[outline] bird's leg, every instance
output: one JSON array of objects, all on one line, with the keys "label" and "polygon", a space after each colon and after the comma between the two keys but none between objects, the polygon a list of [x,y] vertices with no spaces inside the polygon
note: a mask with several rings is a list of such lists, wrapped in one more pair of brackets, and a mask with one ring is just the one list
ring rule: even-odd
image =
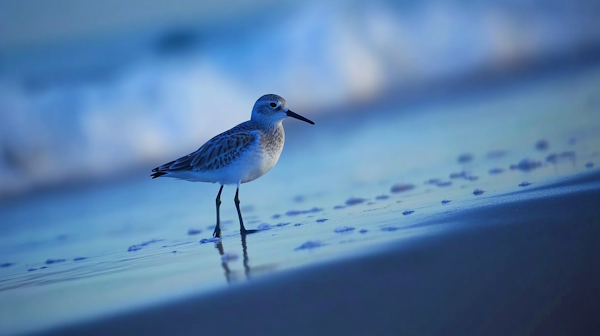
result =
[{"label": "bird's leg", "polygon": [[220,199],[221,193],[223,189],[223,185],[222,184],[217,195],[216,200],[216,225],[213,233],[213,237],[217,237],[219,238],[221,237],[220,218],[220,209],[221,201]]},{"label": "bird's leg", "polygon": [[236,207],[239,219],[240,225],[240,233],[243,235],[254,233],[258,230],[246,230],[243,221],[241,211],[239,205],[240,204],[239,197],[239,184],[236,190],[236,192],[234,200]]}]

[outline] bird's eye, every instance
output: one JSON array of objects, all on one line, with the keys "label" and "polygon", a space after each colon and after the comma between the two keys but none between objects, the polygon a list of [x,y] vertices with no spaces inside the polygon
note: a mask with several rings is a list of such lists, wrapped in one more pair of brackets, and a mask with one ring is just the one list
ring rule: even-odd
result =
[{"label": "bird's eye", "polygon": [[270,103],[270,105],[273,109],[274,108],[278,105],[275,103]]}]

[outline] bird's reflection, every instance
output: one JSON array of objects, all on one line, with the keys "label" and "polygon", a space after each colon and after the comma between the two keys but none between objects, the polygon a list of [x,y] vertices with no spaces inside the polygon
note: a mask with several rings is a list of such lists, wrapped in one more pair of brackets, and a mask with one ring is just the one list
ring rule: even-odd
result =
[{"label": "bird's reflection", "polygon": [[[224,271],[224,274],[227,282],[230,283],[236,279],[236,272],[231,270],[228,263],[230,258],[225,257],[225,250],[221,239],[215,246],[219,253],[221,260],[221,265]],[[241,235],[241,243],[243,255],[243,259],[244,275],[246,279],[250,279],[251,269],[249,262],[248,251],[247,246],[246,235]]]}]

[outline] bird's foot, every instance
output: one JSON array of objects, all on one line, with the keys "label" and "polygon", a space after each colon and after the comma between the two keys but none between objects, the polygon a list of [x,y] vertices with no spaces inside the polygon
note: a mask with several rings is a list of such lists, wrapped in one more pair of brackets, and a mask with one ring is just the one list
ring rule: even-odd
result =
[{"label": "bird's foot", "polygon": [[256,233],[260,231],[258,230],[252,230],[242,229],[241,231],[240,229],[240,234],[245,236],[246,235]]},{"label": "bird's foot", "polygon": [[213,233],[213,237],[217,238],[221,238],[221,232],[220,227],[216,226],[218,227],[215,227],[215,229]]}]

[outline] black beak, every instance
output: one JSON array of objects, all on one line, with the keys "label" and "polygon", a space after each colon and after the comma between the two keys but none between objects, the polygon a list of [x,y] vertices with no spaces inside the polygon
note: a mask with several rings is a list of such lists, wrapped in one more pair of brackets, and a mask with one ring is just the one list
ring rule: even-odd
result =
[{"label": "black beak", "polygon": [[300,120],[301,120],[313,125],[315,124],[314,122],[298,114],[297,114],[290,110],[289,110],[286,112],[287,116]]}]

